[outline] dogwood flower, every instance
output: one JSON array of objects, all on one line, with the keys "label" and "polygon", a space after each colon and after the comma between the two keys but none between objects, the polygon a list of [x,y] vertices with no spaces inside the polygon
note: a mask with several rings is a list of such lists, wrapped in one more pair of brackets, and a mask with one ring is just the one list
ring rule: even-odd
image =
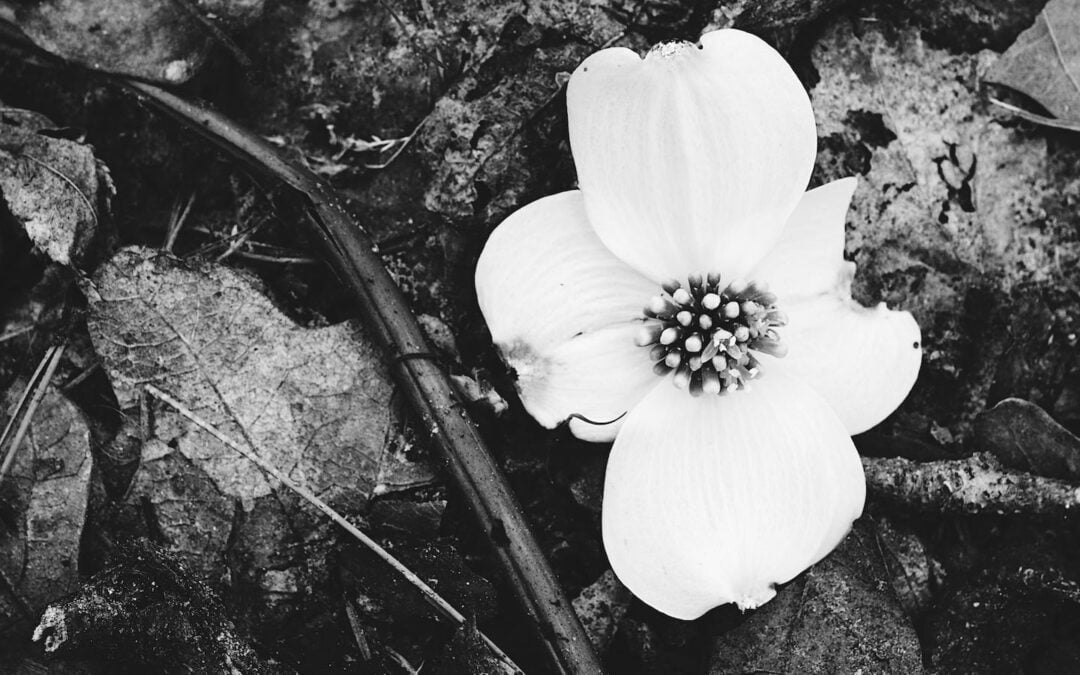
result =
[{"label": "dogwood flower", "polygon": [[920,330],[910,313],[862,307],[849,296],[854,265],[843,259],[845,218],[856,179],[843,179],[804,193],[815,161],[816,133],[808,95],[782,57],[764,42],[742,31],[722,30],[703,35],[699,43],[663,43],[642,58],[626,48],[605,49],[587,58],[570,77],[567,95],[570,140],[580,189],[542,198],[514,213],[493,232],[478,262],[476,282],[479,304],[501,356],[516,373],[521,401],[531,415],[549,429],[569,420],[570,431],[585,440],[614,441],[605,479],[602,526],[606,551],[616,575],[639,599],[674,617],[690,619],[728,601],[752,609],[774,597],[776,584],[786,582],[833,550],[862,511],[866,489],[861,464],[850,437],[879,423],[902,402],[916,379],[921,360]]}]

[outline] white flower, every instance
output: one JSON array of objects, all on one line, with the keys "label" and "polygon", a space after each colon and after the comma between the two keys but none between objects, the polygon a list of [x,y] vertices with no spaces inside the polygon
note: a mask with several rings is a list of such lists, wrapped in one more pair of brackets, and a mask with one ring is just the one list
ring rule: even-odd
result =
[{"label": "white flower", "polygon": [[866,486],[851,436],[877,424],[901,403],[916,379],[921,359],[920,331],[910,313],[862,307],[851,300],[849,287],[854,265],[843,260],[845,215],[856,184],[850,177],[804,193],[815,160],[816,134],[809,99],[793,72],[774,49],[747,33],[724,29],[704,35],[699,44],[667,43],[653,48],[643,60],[626,48],[605,49],[587,58],[572,76],[567,91],[570,138],[581,189],[541,199],[517,211],[494,231],[480,258],[475,278],[480,306],[503,358],[515,370],[522,403],[541,424],[552,428],[568,420],[573,433],[583,439],[614,442],[608,466],[603,503],[603,538],[613,569],[624,584],[644,601],[671,616],[690,619],[726,602],[754,608],[775,596],[774,584],[788,581],[833,550],[862,511]]}]

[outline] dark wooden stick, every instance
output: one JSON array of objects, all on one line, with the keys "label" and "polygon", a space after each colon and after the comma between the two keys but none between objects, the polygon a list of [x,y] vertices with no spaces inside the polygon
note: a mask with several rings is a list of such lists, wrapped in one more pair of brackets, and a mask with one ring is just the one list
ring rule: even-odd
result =
[{"label": "dark wooden stick", "polygon": [[419,426],[433,441],[445,466],[484,533],[488,536],[505,576],[528,617],[528,625],[546,649],[555,672],[571,674],[598,673],[603,670],[573,610],[531,532],[514,495],[476,427],[458,399],[446,374],[430,356],[432,350],[401,292],[387,272],[369,237],[347,212],[332,190],[308,170],[290,163],[261,138],[218,113],[151,84],[126,79],[120,81],[147,102],[169,114],[257,170],[272,175],[304,195],[310,204],[311,222],[325,244],[336,269],[358,300],[365,327],[384,349],[397,382],[418,416]]}]

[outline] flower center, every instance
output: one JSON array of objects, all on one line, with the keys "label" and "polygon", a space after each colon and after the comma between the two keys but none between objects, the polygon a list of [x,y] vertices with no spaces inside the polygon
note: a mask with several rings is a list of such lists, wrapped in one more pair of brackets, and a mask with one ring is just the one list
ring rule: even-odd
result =
[{"label": "flower center", "polygon": [[674,371],[673,381],[676,386],[689,389],[692,394],[729,392],[744,388],[747,382],[761,375],[760,363],[751,352],[756,351],[780,358],[788,352],[775,329],[787,323],[787,316],[776,308],[777,297],[761,282],[734,281],[721,291],[719,274],[710,273],[706,276],[690,275],[686,286],[676,280],[664,282],[662,293],[653,297],[643,311],[643,325],[636,338],[637,345],[648,348],[655,372],[662,377]]}]

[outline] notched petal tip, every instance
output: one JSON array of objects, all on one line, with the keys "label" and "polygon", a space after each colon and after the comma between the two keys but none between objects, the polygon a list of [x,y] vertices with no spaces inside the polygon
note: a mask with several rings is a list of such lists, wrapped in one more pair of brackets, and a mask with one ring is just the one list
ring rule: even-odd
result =
[{"label": "notched petal tip", "polygon": [[812,386],[832,407],[852,435],[864,432],[882,422],[899,407],[914,387],[922,365],[923,347],[920,327],[911,312],[888,309],[884,301],[873,307],[863,307],[849,297],[850,272],[855,266],[849,263],[846,267],[845,280],[837,292],[823,295],[788,308],[789,323],[784,336],[790,351],[783,360],[770,365],[796,375]]},{"label": "notched petal tip", "polygon": [[570,79],[567,96],[570,141],[591,224],[613,253],[654,280],[684,275],[690,270],[717,270],[729,277],[741,276],[772,247],[805,188],[814,163],[817,142],[809,96],[790,67],[774,49],[757,37],[735,30],[721,30],[703,36],[699,47],[685,43],[660,44],[642,60],[625,48],[604,50],[587,58]]},{"label": "notched petal tip", "polygon": [[747,389],[727,395],[691,398],[668,384],[659,386],[629,413],[610,455],[604,493],[603,538],[612,568],[623,583],[644,602],[675,618],[694,619],[718,605],[734,602],[744,609],[760,606],[776,595],[775,585],[786,583],[832,550],[845,536],[862,510],[866,492],[861,463],[845,428],[826,403],[804,383],[776,371]]},{"label": "notched petal tip", "polygon": [[775,584],[771,584],[759,591],[745,595],[740,599],[736,600],[735,603],[739,610],[744,612],[757,609],[771,600],[775,597],[777,592]]}]

